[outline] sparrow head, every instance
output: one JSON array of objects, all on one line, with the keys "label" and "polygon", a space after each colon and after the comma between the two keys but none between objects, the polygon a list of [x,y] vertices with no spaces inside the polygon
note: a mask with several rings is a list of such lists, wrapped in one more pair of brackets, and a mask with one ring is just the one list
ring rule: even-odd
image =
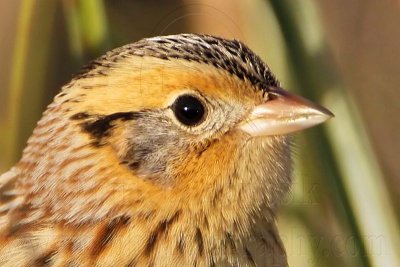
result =
[{"label": "sparrow head", "polygon": [[[116,180],[127,189],[130,198],[136,194],[154,196],[173,202],[206,208],[220,206],[228,207],[232,202],[239,206],[238,211],[259,209],[264,203],[272,209],[289,188],[291,171],[290,144],[286,134],[323,122],[332,115],[329,111],[282,89],[267,65],[244,44],[235,40],[228,40],[206,35],[183,34],[145,39],[116,49],[95,61],[65,87],[50,106],[30,143],[31,148],[41,135],[41,125],[48,127],[50,121],[59,121],[46,138],[57,141],[45,142],[41,149],[50,152],[55,143],[65,147],[52,161],[60,162],[67,166],[65,171],[57,174],[60,180],[68,181],[73,179],[80,181],[82,191],[87,180],[101,179],[102,186]],[[86,171],[78,171],[73,166],[71,158],[81,165],[90,165]],[[91,150],[90,160],[78,150],[84,147]],[[93,168],[105,175],[93,175]]]}]

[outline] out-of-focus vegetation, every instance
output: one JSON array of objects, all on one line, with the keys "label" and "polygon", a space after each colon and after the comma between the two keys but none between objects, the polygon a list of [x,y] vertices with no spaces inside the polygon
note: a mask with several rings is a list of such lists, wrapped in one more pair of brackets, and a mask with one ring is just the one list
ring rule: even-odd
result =
[{"label": "out-of-focus vegetation", "polygon": [[18,160],[25,143],[41,113],[62,85],[88,61],[115,47],[149,36],[189,32],[208,33],[243,40],[266,61],[281,80],[284,87],[324,104],[336,114],[336,118],[323,125],[298,135],[295,151],[296,166],[294,187],[283,206],[279,221],[283,240],[286,245],[291,266],[376,266],[395,267],[400,266],[399,214],[400,174],[400,130],[398,115],[400,111],[400,77],[398,73],[400,66],[400,4],[392,0],[358,0],[354,1],[306,0],[301,1],[279,0],[230,1],[226,0],[113,1],[89,0],[35,1],[0,1],[0,78],[2,86],[0,94],[0,172],[5,171]]}]

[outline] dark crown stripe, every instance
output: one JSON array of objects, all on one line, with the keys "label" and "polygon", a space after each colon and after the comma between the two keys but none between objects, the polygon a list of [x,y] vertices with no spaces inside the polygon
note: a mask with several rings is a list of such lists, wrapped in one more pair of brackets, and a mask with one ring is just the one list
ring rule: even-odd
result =
[{"label": "dark crown stripe", "polygon": [[164,60],[175,59],[179,59],[209,64],[221,69],[223,69],[243,80],[247,80],[264,90],[267,91],[269,86],[279,86],[279,83],[265,63],[245,45],[237,40],[228,40],[221,38],[208,35],[188,34],[175,35],[143,39],[135,43],[126,45],[122,47],[112,50],[102,57],[89,64],[77,78],[90,77],[98,75],[105,75],[105,70],[110,66],[110,62],[114,63],[130,55],[155,57]]}]

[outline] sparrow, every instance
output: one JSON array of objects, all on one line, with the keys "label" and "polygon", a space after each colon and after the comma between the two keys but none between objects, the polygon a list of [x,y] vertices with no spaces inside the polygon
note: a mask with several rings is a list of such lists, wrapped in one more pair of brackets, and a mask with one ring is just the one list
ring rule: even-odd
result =
[{"label": "sparrow", "polygon": [[90,64],[66,85],[47,108],[29,140],[20,161],[0,178],[0,266],[234,266],[287,266],[286,254],[278,233],[275,221],[278,206],[290,188],[292,168],[290,133],[324,122],[333,115],[331,111],[284,90],[267,65],[242,42],[202,34],[180,34],[146,39],[114,49]]}]

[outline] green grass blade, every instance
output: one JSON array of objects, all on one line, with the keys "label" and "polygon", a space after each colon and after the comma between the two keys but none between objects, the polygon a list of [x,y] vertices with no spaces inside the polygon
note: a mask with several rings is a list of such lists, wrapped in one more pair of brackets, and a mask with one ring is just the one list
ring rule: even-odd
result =
[{"label": "green grass blade", "polygon": [[[316,78],[310,70],[320,69],[312,61],[305,45],[298,26],[301,21],[296,21],[290,2],[285,0],[272,0],[270,2],[281,28],[283,36],[286,41],[288,56],[291,61],[293,69],[293,74],[299,87],[299,91],[304,95],[312,99],[317,99],[321,93],[321,89],[325,88],[324,84]],[[360,266],[371,266],[367,254],[361,233],[356,223],[356,218],[351,206],[349,198],[345,190],[343,179],[338,168],[337,163],[332,150],[332,145],[328,139],[324,128],[317,128],[308,132],[308,138],[313,140],[313,148],[323,164],[324,168],[320,170],[322,176],[331,186],[339,197],[338,200],[341,205],[343,214],[343,218],[347,219],[347,225],[349,226],[354,238],[354,243],[359,253],[357,255]]]},{"label": "green grass blade", "polygon": [[35,2],[34,0],[26,0],[21,2],[20,12],[19,14],[17,31],[11,69],[11,75],[9,87],[9,115],[7,128],[9,133],[8,138],[9,138],[8,145],[5,152],[9,157],[5,157],[8,165],[11,165],[16,160],[18,143],[20,134],[19,123],[21,111],[21,106],[23,94],[23,83],[29,44],[29,38],[30,24],[32,20],[33,13]]}]

